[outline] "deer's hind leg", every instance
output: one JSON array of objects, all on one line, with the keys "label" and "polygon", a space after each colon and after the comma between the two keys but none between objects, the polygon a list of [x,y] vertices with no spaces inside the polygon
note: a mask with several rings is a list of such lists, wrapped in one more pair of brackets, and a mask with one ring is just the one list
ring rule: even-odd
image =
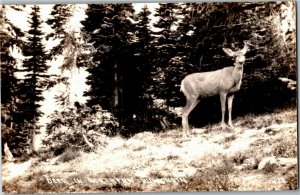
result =
[{"label": "deer's hind leg", "polygon": [[185,106],[183,109],[182,118],[183,133],[183,137],[187,137],[189,133],[189,125],[188,118],[190,113],[195,107],[199,102],[200,100],[197,98],[190,98],[189,100],[188,98]]}]

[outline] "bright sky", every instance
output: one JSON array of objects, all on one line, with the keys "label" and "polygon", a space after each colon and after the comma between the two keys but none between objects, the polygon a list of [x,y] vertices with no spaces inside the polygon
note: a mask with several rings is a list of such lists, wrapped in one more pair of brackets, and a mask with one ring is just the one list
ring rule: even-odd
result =
[{"label": "bright sky", "polygon": [[[18,12],[12,9],[10,9],[6,12],[7,16],[7,18],[11,20],[12,24],[13,23],[24,31],[28,31],[29,30],[29,26],[28,21],[31,10],[30,6],[26,6],[23,12]],[[74,4],[75,8],[75,10],[74,17],[71,18],[70,23],[70,29],[72,29],[75,31],[79,31],[79,27],[81,26],[80,21],[84,19],[86,16],[84,11],[87,6],[87,4]],[[156,22],[156,18],[153,17],[153,13],[158,6],[158,3],[134,3],[133,5],[136,12],[140,12],[142,8],[146,5],[152,13],[149,18],[152,18],[151,25],[155,20]],[[40,10],[41,18],[44,22],[45,21],[49,18],[49,15],[54,4],[40,4]],[[49,73],[56,73],[59,69],[59,65],[63,62],[59,58],[58,61],[51,62],[51,68],[49,69]],[[47,41],[45,44],[47,50],[51,49],[56,43],[52,41]],[[44,24],[43,23],[42,29],[45,33],[51,31],[51,29],[48,25]],[[16,58],[21,59],[22,59],[22,56],[16,51],[13,52]]]},{"label": "bright sky", "polygon": [[[21,28],[26,31],[29,29],[27,19],[28,21],[28,15],[30,14],[31,10],[29,6],[26,6],[25,11],[26,12],[17,12],[11,9],[6,13],[8,18],[17,26]],[[79,21],[85,17],[84,9],[87,7],[87,4],[76,4],[75,13],[74,17],[71,19],[71,23],[74,27],[78,26]],[[155,21],[152,21],[152,23],[157,20],[153,18],[153,14],[156,8],[159,6],[158,3],[133,3],[134,8],[137,13],[141,11],[142,8],[146,5],[147,5],[148,9],[153,13],[149,16]],[[40,11],[41,17],[43,21],[47,20],[52,8],[55,4],[41,4],[40,7]],[[43,28],[47,28],[44,30],[50,30],[50,28],[48,25],[44,25]]]}]

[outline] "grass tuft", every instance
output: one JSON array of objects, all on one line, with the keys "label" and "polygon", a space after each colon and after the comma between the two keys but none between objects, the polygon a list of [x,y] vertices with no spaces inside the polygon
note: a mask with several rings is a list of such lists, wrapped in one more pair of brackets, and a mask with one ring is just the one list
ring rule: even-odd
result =
[{"label": "grass tuft", "polygon": [[67,148],[62,155],[58,158],[58,162],[68,162],[75,159],[77,156],[78,158],[78,152],[71,148]]},{"label": "grass tuft", "polygon": [[294,141],[289,140],[282,138],[278,138],[280,139],[276,140],[276,144],[273,150],[273,152],[274,156],[281,157],[292,157],[296,158],[297,156],[297,143]]}]

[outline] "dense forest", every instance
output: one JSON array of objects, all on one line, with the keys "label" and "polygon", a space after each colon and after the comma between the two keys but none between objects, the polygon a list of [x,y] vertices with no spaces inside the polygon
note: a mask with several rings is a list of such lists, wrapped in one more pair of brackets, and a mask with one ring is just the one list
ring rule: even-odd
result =
[{"label": "dense forest", "polygon": [[[187,75],[196,72],[212,71],[233,65],[234,61],[223,52],[222,48],[242,49],[245,39],[252,44],[246,56],[243,81],[240,91],[235,96],[233,107],[233,118],[251,113],[270,113],[277,108],[296,107],[296,22],[295,2],[283,1],[285,2],[267,2],[197,3],[160,3],[153,14],[146,5],[137,13],[134,4],[91,4],[84,7],[85,17],[79,18],[81,25],[79,30],[73,30],[72,21],[79,5],[63,4],[54,5],[47,20],[42,20],[39,5],[2,5],[0,10],[1,54],[1,122],[2,156],[5,142],[14,157],[28,157],[46,151],[53,151],[56,155],[61,154],[67,148],[90,151],[102,142],[103,135],[108,136],[120,135],[126,138],[143,131],[158,132],[178,128],[178,134],[181,134],[181,115],[178,109],[185,105],[185,98],[180,91],[181,80]],[[70,77],[64,76],[63,71],[83,70],[88,73],[85,81],[89,88],[84,91],[85,102],[72,101],[68,90],[55,94],[57,110],[49,116],[50,123],[40,125],[39,120],[44,114],[40,108],[46,96],[42,93],[58,85],[63,85],[67,89],[72,85]],[[192,125],[197,127],[220,122],[221,113],[219,97],[212,97],[202,101],[192,113],[190,117]],[[6,15],[8,11],[24,12],[25,9],[31,9],[28,18],[29,31],[18,28]],[[59,66],[60,74],[50,74],[51,63],[60,57],[64,57]],[[42,148],[37,147],[35,136],[44,132]],[[48,41],[56,42],[52,48],[46,47]],[[16,51],[24,57],[18,58],[12,54]],[[47,32],[43,30],[45,26],[52,29]]]}]

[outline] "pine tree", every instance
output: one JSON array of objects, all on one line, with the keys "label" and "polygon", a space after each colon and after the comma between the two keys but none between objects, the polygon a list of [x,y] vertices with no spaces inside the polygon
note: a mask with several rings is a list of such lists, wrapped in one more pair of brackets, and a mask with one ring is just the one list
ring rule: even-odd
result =
[{"label": "pine tree", "polygon": [[44,34],[41,30],[41,26],[42,22],[40,18],[40,10],[38,6],[33,6],[30,21],[31,28],[28,32],[28,40],[26,46],[24,50],[24,55],[26,58],[23,64],[23,70],[26,74],[23,82],[24,100],[22,96],[23,103],[22,106],[25,113],[26,111],[26,116],[24,119],[29,122],[32,122],[34,118],[38,118],[42,114],[37,109],[41,106],[37,103],[44,99],[42,95],[43,82],[45,78],[48,78],[47,71],[49,67],[46,63],[46,55],[45,48],[42,42]]},{"label": "pine tree", "polygon": [[62,4],[57,4],[55,5],[54,5],[50,14],[50,18],[45,22],[51,27],[53,31],[49,33],[46,37],[48,39],[52,39],[58,41],[58,44],[54,47],[51,50],[49,54],[49,59],[52,59],[57,57],[60,55],[62,55],[64,50],[67,46],[67,42],[66,40],[68,39],[69,33],[67,30],[66,26],[69,20],[73,13],[74,5],[66,4],[60,5]]},{"label": "pine tree", "polygon": [[128,82],[128,94],[127,98],[128,106],[132,114],[136,115],[135,119],[140,127],[145,126],[146,128],[146,123],[149,122],[150,118],[153,117],[153,113],[151,113],[153,102],[151,95],[153,90],[153,81],[151,77],[151,73],[153,70],[152,61],[151,57],[154,52],[154,48],[152,45],[153,39],[149,25],[150,21],[149,16],[151,13],[146,5],[142,9],[142,10],[137,16],[138,21],[136,25],[136,30],[135,34],[138,40],[132,45],[132,51],[134,51],[134,60],[135,66],[132,66],[131,74],[131,78]]},{"label": "pine tree", "polygon": [[39,109],[40,105],[39,102],[45,98],[42,95],[43,89],[47,81],[48,75],[47,76],[48,65],[46,65],[46,55],[45,48],[42,43],[44,34],[41,30],[41,26],[42,22],[40,18],[40,8],[36,5],[32,7],[31,18],[29,19],[30,27],[31,27],[27,35],[27,42],[24,49],[24,54],[25,58],[22,70],[25,74],[24,78],[20,84],[19,99],[20,100],[17,105],[18,113],[18,124],[20,124],[16,137],[19,142],[19,147],[23,148],[27,147],[28,141],[35,132],[36,128],[36,123],[38,119],[42,114]]},{"label": "pine tree", "polygon": [[61,55],[65,56],[64,57],[64,61],[61,67],[62,70],[70,70],[73,68],[77,68],[81,67],[86,66],[89,62],[90,55],[85,52],[91,49],[86,43],[85,40],[86,38],[84,33],[78,31],[78,29],[74,29],[70,25],[70,19],[74,16],[74,12],[77,8],[80,9],[80,5],[66,4],[60,5],[62,4],[57,4],[53,6],[50,16],[52,16],[45,22],[51,27],[53,31],[46,36],[46,39],[52,39],[59,42],[50,50],[49,57],[50,60],[54,59]]},{"label": "pine tree", "polygon": [[24,33],[18,28],[9,21],[6,16],[6,10],[12,8],[18,10],[22,8],[2,5],[0,11],[0,25],[1,49],[1,85],[1,126],[2,132],[1,136],[2,140],[2,154],[3,156],[4,143],[8,142],[9,146],[13,144],[11,139],[14,127],[15,119],[14,114],[15,116],[16,109],[17,93],[19,89],[18,84],[18,79],[14,76],[17,71],[17,60],[11,55],[10,49],[17,48],[21,53],[21,49],[24,42],[20,39],[24,36]]},{"label": "pine tree", "polygon": [[156,33],[159,37],[157,40],[157,44],[156,47],[158,56],[155,58],[158,59],[154,62],[157,71],[155,75],[156,87],[157,85],[155,95],[159,98],[164,99],[167,103],[167,105],[171,105],[171,101],[173,103],[174,91],[180,89],[176,89],[176,85],[177,83],[173,80],[177,77],[173,73],[173,68],[172,60],[178,52],[177,43],[177,36],[176,31],[178,19],[177,12],[180,7],[178,4],[170,3],[159,3],[160,7],[157,8],[155,16],[156,16],[160,19],[154,24],[154,27],[162,29]]},{"label": "pine tree", "polygon": [[113,112],[117,117],[122,125],[124,125],[126,120],[133,117],[129,112],[129,107],[124,99],[126,95],[129,85],[128,80],[131,76],[131,71],[133,66],[131,46],[134,40],[132,30],[134,30],[134,24],[131,18],[134,11],[131,4],[104,4],[100,5],[89,5],[87,12],[88,18],[83,22],[84,29],[90,36],[89,42],[92,43],[96,51],[93,60],[93,65],[88,70],[89,74],[87,84],[91,85],[91,89],[85,93],[86,96],[90,96],[89,105],[101,105],[103,108]]},{"label": "pine tree", "polygon": [[92,61],[94,66],[88,67],[87,71],[91,74],[87,78],[87,83],[91,89],[84,94],[90,97],[88,103],[90,106],[100,104],[103,108],[108,109],[110,108],[110,100],[104,96],[112,97],[113,80],[112,71],[112,65],[108,63],[108,53],[110,52],[110,48],[104,44],[106,39],[107,40],[111,38],[106,35],[105,28],[109,28],[112,24],[108,24],[108,18],[113,16],[107,14],[110,10],[111,5],[96,4],[92,4],[88,6],[86,12],[87,18],[82,22],[83,26],[83,30],[90,36],[88,42],[93,44],[96,52],[94,53]]},{"label": "pine tree", "polygon": [[67,4],[57,4],[53,6],[49,19],[45,22],[52,28],[52,31],[46,35],[46,39],[56,40],[56,45],[52,48],[50,50],[48,57],[49,60],[55,60],[59,57],[63,57],[63,61],[60,65],[61,74],[53,75],[51,81],[53,86],[59,83],[65,85],[66,90],[62,93],[55,96],[55,98],[61,106],[73,106],[74,102],[71,102],[71,95],[70,84],[71,86],[70,80],[73,75],[64,74],[66,70],[72,72],[76,71],[81,72],[80,68],[88,66],[92,52],[90,52],[91,48],[86,44],[85,39],[85,35],[78,29],[70,24],[70,21],[74,15],[75,10],[82,9],[81,5]]}]

